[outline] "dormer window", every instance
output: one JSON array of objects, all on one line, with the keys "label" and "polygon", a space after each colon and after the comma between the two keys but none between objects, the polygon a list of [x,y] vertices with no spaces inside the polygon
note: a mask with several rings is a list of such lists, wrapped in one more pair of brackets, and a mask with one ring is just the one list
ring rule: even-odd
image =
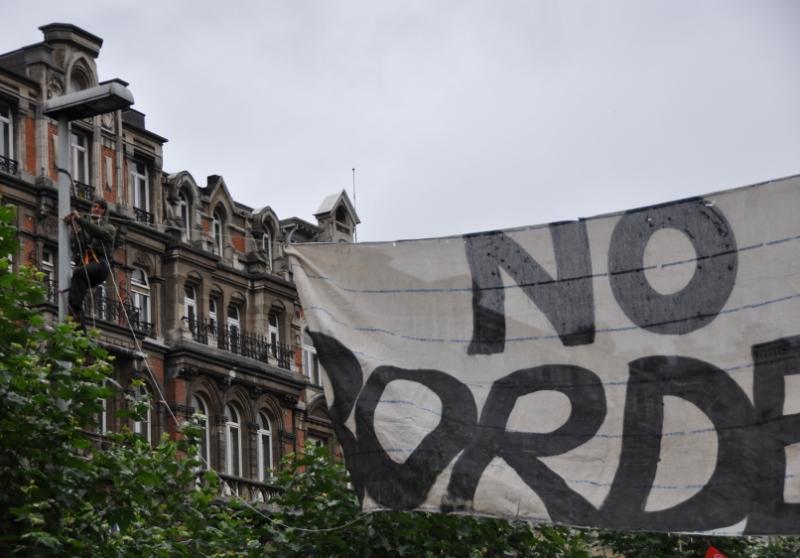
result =
[{"label": "dormer window", "polygon": [[190,218],[190,207],[185,193],[181,192],[179,195],[179,200],[178,204],[179,210],[179,217],[182,230],[182,236],[184,240],[189,240],[191,227]]},{"label": "dormer window", "polygon": [[71,138],[71,151],[72,177],[75,182],[84,185],[88,185],[90,181],[89,164],[89,138],[85,133],[78,131],[73,131],[70,136]]},{"label": "dormer window", "polygon": [[153,224],[155,219],[150,211],[149,186],[148,171],[146,164],[143,161],[135,160],[129,162],[130,174],[130,186],[132,190],[134,213],[138,222]]},{"label": "dormer window", "polygon": [[272,249],[272,235],[270,229],[266,229],[263,234],[261,241],[261,248],[266,260],[267,268],[270,272],[272,269],[273,258]]},{"label": "dormer window", "polygon": [[343,205],[339,205],[335,212],[335,224],[336,230],[347,235],[353,234],[352,233],[350,226],[348,223],[348,216],[347,211]]},{"label": "dormer window", "polygon": [[212,225],[213,243],[213,252],[218,255],[222,256],[223,252],[223,221],[219,212],[214,212]]}]

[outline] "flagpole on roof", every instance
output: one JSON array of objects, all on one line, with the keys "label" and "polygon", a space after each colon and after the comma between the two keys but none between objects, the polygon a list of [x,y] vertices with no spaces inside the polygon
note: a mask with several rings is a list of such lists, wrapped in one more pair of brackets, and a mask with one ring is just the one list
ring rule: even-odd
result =
[{"label": "flagpole on roof", "polygon": [[[353,203],[353,207],[357,214],[356,203],[356,196],[355,175],[356,170],[354,166],[352,169],[352,183]],[[357,242],[357,228],[358,227],[354,226],[354,242]]]}]

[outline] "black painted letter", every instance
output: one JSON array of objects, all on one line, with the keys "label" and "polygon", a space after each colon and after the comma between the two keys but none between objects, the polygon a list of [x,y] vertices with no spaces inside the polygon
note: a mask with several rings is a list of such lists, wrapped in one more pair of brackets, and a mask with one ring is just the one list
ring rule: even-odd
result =
[{"label": "black painted letter", "polygon": [[591,275],[591,263],[585,221],[550,224],[557,267],[557,279],[553,279],[518,243],[499,231],[464,236],[467,260],[472,274],[473,311],[473,333],[467,354],[488,354],[503,353],[505,346],[505,294],[500,272],[501,267],[506,270],[531,301],[535,303],[551,323],[565,346],[593,344],[595,332],[593,290]]},{"label": "black painted letter", "polygon": [[[726,303],[735,283],[738,259],[734,234],[726,218],[720,210],[702,199],[693,199],[672,204],[635,210],[624,214],[614,229],[609,250],[609,276],[615,298],[629,319],[638,326],[654,333],[680,335],[702,328],[715,318]],[[652,288],[645,276],[643,266],[644,251],[654,232],[665,228],[673,228],[686,234],[695,249],[697,258],[695,272],[689,283],[678,292],[665,295]]]}]

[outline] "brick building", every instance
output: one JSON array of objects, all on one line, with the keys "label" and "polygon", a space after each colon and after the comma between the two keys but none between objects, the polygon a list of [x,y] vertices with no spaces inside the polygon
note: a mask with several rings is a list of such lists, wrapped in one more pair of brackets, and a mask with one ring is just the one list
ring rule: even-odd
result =
[{"label": "brick building", "polygon": [[[323,199],[313,223],[294,217],[282,220],[270,206],[255,210],[234,200],[222,176],[210,176],[201,184],[187,171],[167,172],[163,149],[167,140],[146,127],[144,113],[129,108],[70,123],[70,161],[56,162],[57,123],[42,114],[45,100],[98,85],[97,59],[103,43],[101,38],[70,24],[55,23],[41,27],[43,41],[0,56],[0,194],[2,203],[16,205],[20,244],[13,265],[31,264],[43,271],[48,285],[48,302],[42,310],[54,319],[57,314],[57,167],[71,169],[73,207],[85,213],[96,196],[108,200],[111,219],[126,241],[115,251],[113,276],[87,296],[85,311],[89,324],[99,329],[101,342],[115,357],[115,379],[123,389],[138,390],[151,401],[145,421],[118,420],[115,411],[126,403],[122,392],[106,401],[106,412],[98,419],[101,432],[129,427],[151,441],[176,429],[170,411],[181,421],[196,413],[205,416],[204,456],[238,493],[258,500],[268,497],[270,472],[285,453],[299,449],[308,438],[329,445],[333,435],[320,385],[320,372],[282,246],[290,242],[352,241],[359,219],[345,191]],[[137,377],[145,387],[130,387]]]}]

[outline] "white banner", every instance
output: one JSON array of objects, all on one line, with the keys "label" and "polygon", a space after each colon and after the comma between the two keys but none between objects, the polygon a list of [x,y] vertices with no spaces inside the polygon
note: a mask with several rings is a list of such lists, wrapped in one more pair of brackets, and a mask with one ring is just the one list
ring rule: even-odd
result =
[{"label": "white banner", "polygon": [[293,274],[314,342],[326,373],[326,394],[346,461],[365,508],[440,511],[619,529],[744,534],[800,534],[800,176],[702,197],[577,221],[444,238],[383,243],[290,245]]}]

